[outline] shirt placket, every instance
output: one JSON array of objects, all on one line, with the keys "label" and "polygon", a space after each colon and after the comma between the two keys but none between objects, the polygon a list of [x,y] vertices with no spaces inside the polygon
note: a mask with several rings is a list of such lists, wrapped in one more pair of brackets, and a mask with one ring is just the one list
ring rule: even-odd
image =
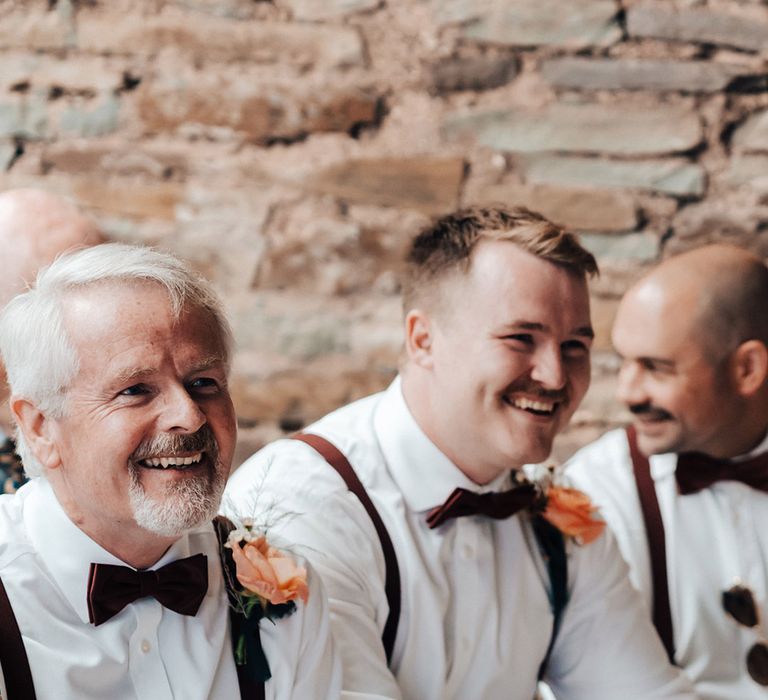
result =
[{"label": "shirt placket", "polygon": [[173,695],[167,673],[161,656],[158,635],[159,626],[164,612],[161,605],[153,599],[144,599],[133,604],[132,609],[136,617],[136,628],[129,640],[129,672],[138,698],[152,698],[152,700],[173,700]]},{"label": "shirt placket", "polygon": [[456,537],[454,545],[454,551],[453,652],[453,657],[446,690],[447,697],[455,697],[461,685],[466,681],[466,677],[478,652],[478,622],[484,618],[485,599],[483,581],[484,558],[483,547],[483,530],[486,524],[484,518],[471,516],[458,519],[456,523]]}]

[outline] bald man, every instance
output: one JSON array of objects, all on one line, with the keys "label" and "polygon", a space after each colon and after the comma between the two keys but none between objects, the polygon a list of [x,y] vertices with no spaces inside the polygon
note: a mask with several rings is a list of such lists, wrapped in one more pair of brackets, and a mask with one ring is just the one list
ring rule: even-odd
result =
[{"label": "bald man", "polygon": [[[60,196],[44,190],[25,188],[10,190],[0,193],[0,254],[3,260],[2,274],[0,278],[0,309],[12,298],[33,283],[39,270],[53,261],[56,256],[73,248],[97,244],[104,241],[99,229],[68,200]],[[14,445],[9,436],[11,432],[10,414],[7,405],[7,387],[3,368],[0,362],[0,493],[13,491],[22,481],[20,464],[14,454]]]},{"label": "bald man", "polygon": [[631,581],[641,592],[670,657],[690,675],[702,700],[765,700],[768,693],[768,501],[768,270],[760,259],[734,247],[713,244],[666,260],[631,289],[619,306],[612,334],[614,347],[622,359],[617,394],[634,416],[629,429],[612,431],[574,455],[567,469],[576,486],[588,492],[601,508],[631,569]]}]

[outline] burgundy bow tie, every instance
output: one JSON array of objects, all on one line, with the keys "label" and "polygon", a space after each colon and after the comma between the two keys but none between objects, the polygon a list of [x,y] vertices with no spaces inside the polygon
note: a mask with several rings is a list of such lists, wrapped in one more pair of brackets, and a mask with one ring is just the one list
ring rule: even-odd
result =
[{"label": "burgundy bow tie", "polygon": [[90,563],[87,597],[90,622],[97,626],[105,622],[118,613],[126,606],[143,597],[153,597],[166,607],[180,614],[194,616],[197,612],[207,591],[208,583],[207,557],[201,553],[193,556],[172,562],[156,570],[136,570],[125,566]]},{"label": "burgundy bow tie", "polygon": [[692,452],[679,454],[675,473],[680,494],[686,495],[695,493],[710,486],[718,481],[728,480],[741,482],[753,488],[768,493],[768,452],[746,460],[734,462],[727,460],[713,458],[705,454]]},{"label": "burgundy bow tie", "polygon": [[449,519],[471,515],[483,515],[496,519],[506,519],[524,508],[534,505],[538,498],[536,488],[531,484],[524,484],[510,490],[502,492],[475,493],[462,488],[455,488],[444,504],[431,509],[427,516],[427,523],[430,529],[434,529]]}]

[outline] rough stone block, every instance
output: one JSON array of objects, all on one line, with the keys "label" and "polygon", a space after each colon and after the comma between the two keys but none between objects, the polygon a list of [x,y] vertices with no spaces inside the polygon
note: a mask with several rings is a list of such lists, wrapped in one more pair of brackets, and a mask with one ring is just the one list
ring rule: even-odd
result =
[{"label": "rough stone block", "polygon": [[593,330],[595,331],[595,337],[593,345],[593,351],[597,352],[602,351],[612,351],[611,332],[619,302],[619,299],[595,295],[593,294],[590,301]]},{"label": "rough stone block", "polygon": [[674,233],[665,246],[665,253],[673,254],[692,246],[718,242],[726,242],[750,248],[760,243],[762,237],[754,236],[762,217],[759,209],[742,206],[743,198],[724,198],[699,203],[683,208],[674,218],[672,225]]},{"label": "rough stone block", "polygon": [[625,89],[632,90],[643,89],[659,91],[678,91],[686,93],[702,92],[707,93],[722,91],[736,76],[746,74],[747,70],[733,65],[703,61],[652,60],[632,59],[595,59],[576,57],[569,57],[546,60],[542,67],[542,74],[552,84],[558,87],[581,89],[607,89],[612,90]]},{"label": "rough stone block", "polygon": [[517,73],[517,61],[515,57],[507,55],[499,56],[491,54],[476,56],[446,58],[433,66],[432,71],[433,88],[437,92],[447,92],[469,90],[485,90],[495,88],[505,84],[512,80]]},{"label": "rough stone block", "polygon": [[339,214],[337,204],[327,197],[309,197],[297,206],[275,209],[270,216],[266,234],[267,241],[254,285],[260,289],[284,289],[331,296],[357,294],[381,289],[384,282],[400,270],[408,239],[400,234],[399,226],[388,228],[373,225],[370,221],[366,227]]},{"label": "rough stone block", "polygon": [[238,19],[250,19],[256,16],[259,4],[263,5],[268,3],[255,3],[254,0],[171,0],[165,4],[173,4],[184,9],[190,9],[218,17]]},{"label": "rough stone block", "polygon": [[84,137],[97,137],[115,131],[118,127],[121,103],[119,97],[111,92],[101,96],[95,105],[89,100],[75,99],[60,116],[59,127],[62,133]]},{"label": "rough stone block", "polygon": [[643,263],[654,261],[659,257],[660,249],[660,242],[658,237],[646,232],[638,232],[619,235],[586,234],[581,235],[582,244],[600,261],[610,262]]},{"label": "rough stone block", "polygon": [[444,24],[462,22],[461,32],[466,38],[500,44],[525,46],[542,45],[565,45],[572,47],[595,45],[603,46],[611,44],[620,39],[621,31],[616,20],[619,7],[613,0],[571,0],[565,12],[561,0],[473,0],[434,0],[435,13],[438,21]]},{"label": "rough stone block", "polygon": [[28,139],[38,139],[45,138],[48,132],[48,116],[44,99],[37,95],[18,97],[0,103],[0,138],[17,137]]},{"label": "rough stone block", "polygon": [[362,88],[330,85],[300,92],[288,85],[267,85],[239,84],[236,79],[226,84],[215,76],[201,75],[198,82],[156,83],[150,86],[141,86],[138,98],[138,113],[149,133],[174,131],[192,124],[227,129],[243,135],[249,140],[259,143],[280,139],[296,139],[313,132],[346,131],[358,126],[375,122],[378,113],[379,99],[373,92]]},{"label": "rough stone block", "polygon": [[[547,462],[557,464],[563,464],[581,448],[596,440],[609,429],[617,426],[617,422],[602,420],[596,423],[587,423],[579,420],[578,410],[571,421],[564,431],[557,435],[553,443],[552,452]],[[610,413],[609,415],[612,420],[615,413]]]},{"label": "rough stone block", "polygon": [[[238,352],[232,369],[241,381],[231,382],[240,397],[249,402],[255,412],[247,414],[249,418],[261,419],[291,414],[290,407],[317,406],[317,413],[312,409],[310,417],[317,417],[346,401],[338,395],[350,389],[349,379],[354,376],[360,397],[379,389],[394,373],[402,343],[400,302],[398,298],[360,293],[353,297],[332,297],[299,291],[279,292],[259,289],[258,294],[239,294],[226,297],[226,306],[235,329]],[[292,387],[294,375],[297,379],[318,375],[333,383],[333,377],[347,377],[337,387],[317,392],[305,385],[303,393],[296,394],[281,382],[283,377]],[[358,337],[360,329],[376,328],[361,344]],[[271,395],[266,403],[282,407],[276,411],[266,411],[262,401]],[[304,409],[292,413],[306,416]],[[264,397],[257,402],[252,401],[256,396]]]},{"label": "rough stone block", "polygon": [[0,22],[0,49],[13,48],[21,48],[27,50],[59,50],[74,47],[74,21],[71,5],[67,3],[56,3],[55,7],[51,8],[51,3],[31,0],[29,2],[17,3],[17,9],[1,10],[2,15]]},{"label": "rough stone block", "polygon": [[705,172],[700,165],[681,159],[638,161],[620,161],[601,159],[543,155],[520,158],[518,162],[519,168],[527,182],[569,186],[587,186],[605,188],[633,188],[660,192],[681,196],[702,196],[705,190],[706,180]]},{"label": "rough stone block", "polygon": [[337,19],[353,13],[374,9],[381,4],[381,0],[277,0],[277,5],[289,9],[294,19],[299,20],[317,21]]},{"label": "rough stone block", "polygon": [[336,356],[296,366],[265,376],[254,377],[246,371],[234,370],[231,383],[233,399],[238,409],[238,417],[242,420],[259,423],[277,421],[288,431],[299,429],[338,407],[362,397],[384,389],[394,376],[394,371],[385,372],[362,365],[354,366],[348,356]]},{"label": "rough stone block", "polygon": [[465,163],[461,158],[425,157],[402,158],[361,159],[347,162],[321,171],[307,179],[304,184],[309,189],[331,195],[348,202],[372,204],[415,210],[431,214],[445,213],[456,206]]},{"label": "rough stone block", "polygon": [[168,183],[139,184],[133,181],[112,179],[108,181],[103,181],[96,178],[82,178],[73,182],[71,186],[72,193],[77,202],[84,207],[96,210],[104,214],[135,218],[139,220],[152,219],[175,220],[175,207],[183,196],[183,188],[178,184]]},{"label": "rough stone block", "polygon": [[46,170],[79,175],[90,174],[97,171],[109,176],[144,177],[158,181],[167,180],[184,180],[188,171],[187,159],[177,150],[157,148],[147,145],[127,147],[121,142],[95,141],[91,139],[71,140],[47,145],[42,152],[41,160]]},{"label": "rough stone block", "polygon": [[39,53],[31,53],[15,50],[3,54],[0,76],[0,89],[12,89],[19,92],[44,91],[53,96],[72,95],[86,96],[121,88],[124,82],[123,73],[135,70],[133,61],[123,59],[112,59],[98,56],[72,55],[65,57]]},{"label": "rough stone block", "polygon": [[263,230],[270,208],[270,192],[250,184],[230,189],[222,181],[217,181],[215,187],[196,183],[186,185],[184,192],[184,200],[174,208],[177,224],[173,237],[164,242],[185,259],[190,260],[204,276],[214,282],[220,290],[226,293],[235,293],[250,290],[265,248],[265,238]]},{"label": "rough stone block", "polygon": [[768,13],[765,8],[747,8],[737,13],[735,2],[733,12],[727,12],[714,9],[676,8],[671,2],[649,2],[634,5],[629,8],[627,15],[627,26],[630,37],[650,37],[678,41],[687,41],[716,44],[749,51],[760,51],[765,49],[768,41]]},{"label": "rough stone block", "polygon": [[616,378],[614,374],[607,374],[594,377],[584,400],[574,415],[573,424],[587,424],[605,421],[608,417],[614,418],[618,421],[628,417],[628,410],[618,402],[615,395],[616,389]]},{"label": "rough stone block", "polygon": [[768,110],[764,110],[753,114],[736,130],[733,136],[733,144],[738,150],[745,151],[768,151]]},{"label": "rough stone block", "polygon": [[726,175],[727,182],[737,186],[747,185],[760,192],[768,192],[768,156],[762,155],[745,155],[741,156],[736,156],[731,159]]},{"label": "rough stone block", "polygon": [[592,190],[576,188],[558,188],[541,185],[526,186],[513,183],[503,183],[496,185],[484,186],[474,191],[470,188],[465,197],[465,204],[484,204],[501,203],[509,205],[521,205],[540,212],[555,222],[568,228],[584,231],[594,231],[617,232],[634,230],[638,222],[635,204],[631,196],[622,192],[606,190]]},{"label": "rough stone block", "polygon": [[609,153],[628,155],[651,155],[686,151],[699,144],[702,137],[701,122],[696,113],[684,107],[665,105],[648,108],[627,105],[567,104],[556,104],[539,111],[512,108],[507,110],[470,112],[449,114],[444,121],[444,133],[448,139],[473,138],[481,144],[496,150],[519,152],[557,151]]},{"label": "rough stone block", "polygon": [[98,11],[81,10],[78,14],[78,46],[83,50],[112,54],[153,55],[169,47],[187,53],[200,62],[223,61],[244,61],[258,63],[279,63],[312,68],[338,68],[362,65],[364,61],[363,44],[360,35],[352,28],[304,24],[295,24],[272,22],[250,22],[178,12],[166,12],[160,15],[142,17],[138,14],[122,14],[111,22]]}]

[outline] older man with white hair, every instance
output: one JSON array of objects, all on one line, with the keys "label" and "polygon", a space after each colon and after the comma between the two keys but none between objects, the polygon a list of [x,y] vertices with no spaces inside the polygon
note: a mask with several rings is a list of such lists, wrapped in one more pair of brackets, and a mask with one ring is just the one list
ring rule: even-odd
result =
[{"label": "older man with white hair", "polygon": [[[21,454],[32,480],[12,496],[0,496],[0,693],[5,698],[185,698],[338,698],[340,682],[320,583],[287,552],[276,549],[246,520],[234,531],[219,519],[213,522],[232,460],[237,426],[227,384],[232,336],[219,302],[209,286],[174,257],[143,248],[109,243],[65,256],[40,275],[35,288],[12,299],[0,318],[0,350],[8,374]],[[265,616],[275,624],[259,624]]]}]

